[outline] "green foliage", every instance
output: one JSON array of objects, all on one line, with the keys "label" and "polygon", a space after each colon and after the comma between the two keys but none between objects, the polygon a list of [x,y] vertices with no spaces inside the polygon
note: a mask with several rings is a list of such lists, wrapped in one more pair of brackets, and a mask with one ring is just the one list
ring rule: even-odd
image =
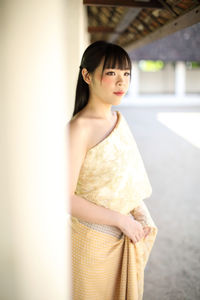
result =
[{"label": "green foliage", "polygon": [[142,71],[147,72],[154,72],[159,71],[163,69],[165,64],[163,61],[159,60],[155,61],[149,60],[142,60],[140,61],[139,62],[139,67]]},{"label": "green foliage", "polygon": [[200,62],[188,62],[190,61],[186,62],[186,65],[187,69],[195,69],[200,68]]}]

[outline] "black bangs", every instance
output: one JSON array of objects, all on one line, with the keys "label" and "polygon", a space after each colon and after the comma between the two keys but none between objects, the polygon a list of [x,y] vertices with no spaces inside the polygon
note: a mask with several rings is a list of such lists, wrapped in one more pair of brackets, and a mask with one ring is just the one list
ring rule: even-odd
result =
[{"label": "black bangs", "polygon": [[131,71],[131,61],[129,56],[124,49],[117,45],[112,44],[108,44],[108,46],[105,53],[103,69],[102,71],[107,68],[118,69],[125,70],[127,69]]}]

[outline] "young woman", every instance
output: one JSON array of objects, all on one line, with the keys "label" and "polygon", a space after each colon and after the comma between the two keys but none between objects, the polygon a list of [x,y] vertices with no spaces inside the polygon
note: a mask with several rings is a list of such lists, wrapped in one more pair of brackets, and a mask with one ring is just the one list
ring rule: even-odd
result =
[{"label": "young woman", "polygon": [[69,160],[70,168],[69,172],[70,206],[70,218],[72,245],[72,284],[73,300],[135,300],[142,299],[143,293],[144,269],[156,237],[157,229],[143,200],[151,195],[152,189],[141,157],[134,138],[123,115],[118,111],[111,111],[112,105],[118,105],[127,91],[129,86],[131,73],[131,61],[126,51],[119,46],[102,41],[97,41],[89,46],[85,51],[82,58],[76,92],[75,106],[72,118],[69,123]]}]

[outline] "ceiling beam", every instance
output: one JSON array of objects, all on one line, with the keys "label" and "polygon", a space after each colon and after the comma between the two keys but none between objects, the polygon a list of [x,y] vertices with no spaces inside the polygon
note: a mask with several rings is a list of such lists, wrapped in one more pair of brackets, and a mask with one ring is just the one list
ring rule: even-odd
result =
[{"label": "ceiling beam", "polygon": [[158,0],[163,6],[167,11],[168,9],[168,11],[171,15],[175,17],[179,15],[168,5],[170,4],[167,4],[167,2],[163,0]]},{"label": "ceiling beam", "polygon": [[129,7],[148,8],[163,8],[163,6],[159,1],[155,0],[138,1],[130,0],[83,0],[83,5],[90,6],[105,6],[103,7],[110,6],[115,7],[119,6],[124,7]]},{"label": "ceiling beam", "polygon": [[124,15],[122,19],[116,27],[115,32],[116,30],[116,32],[112,34],[108,37],[107,41],[112,43],[117,40],[120,35],[121,34],[127,29],[130,24],[137,16],[141,10],[140,8],[131,8],[127,10],[127,11]]},{"label": "ceiling beam", "polygon": [[91,33],[111,33],[115,32],[115,28],[103,26],[88,26],[88,32]]},{"label": "ceiling beam", "polygon": [[179,17],[174,19],[153,32],[147,35],[147,36],[124,47],[126,51],[130,53],[132,51],[136,49],[144,46],[159,39],[163,38],[180,30],[193,25],[200,22],[200,6],[197,6],[197,7],[191,10],[183,15]]}]

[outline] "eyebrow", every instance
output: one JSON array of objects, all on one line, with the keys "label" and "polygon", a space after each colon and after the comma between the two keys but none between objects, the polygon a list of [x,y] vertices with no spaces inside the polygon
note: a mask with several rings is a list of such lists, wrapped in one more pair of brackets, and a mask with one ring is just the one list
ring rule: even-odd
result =
[{"label": "eyebrow", "polygon": [[129,68],[123,69],[117,68],[107,67],[103,70],[109,69],[113,69],[114,70],[115,69],[124,71],[129,70],[131,69]]}]

